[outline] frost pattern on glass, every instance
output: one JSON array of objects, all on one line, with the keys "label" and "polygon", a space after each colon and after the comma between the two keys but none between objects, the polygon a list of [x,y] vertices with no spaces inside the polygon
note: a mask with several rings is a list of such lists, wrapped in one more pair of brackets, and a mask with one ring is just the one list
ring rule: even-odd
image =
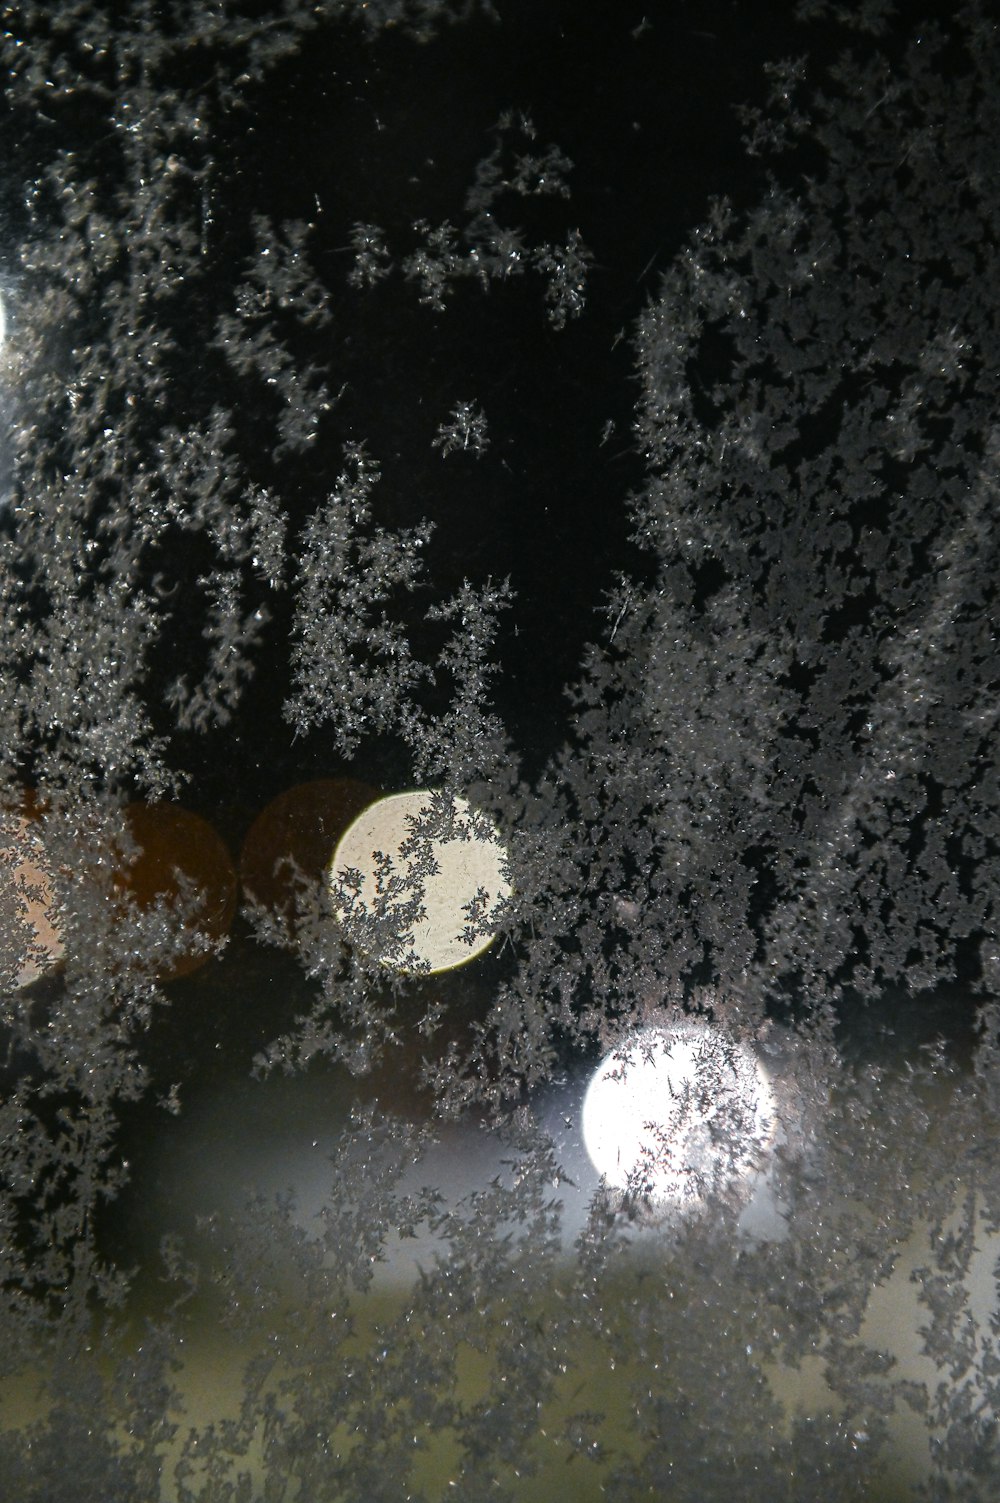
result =
[{"label": "frost pattern on glass", "polygon": [[[234,124],[313,43],[378,48],[492,20],[491,5],[406,3],[251,6],[106,9],[83,0],[55,11],[7,6],[0,41],[14,195],[0,269],[0,778],[4,831],[29,823],[45,866],[63,966],[29,985],[24,965],[43,961],[15,852],[1,852],[0,1367],[14,1418],[0,1433],[0,1478],[12,1499],[531,1497],[575,1486],[622,1500],[868,1496],[915,1424],[921,1450],[904,1485],[930,1500],[987,1500],[1000,1487],[997,1287],[1000,1078],[996,597],[1000,451],[996,323],[998,35],[983,6],[909,33],[883,5],[802,4],[803,49],[768,68],[765,101],[740,112],[749,159],[771,164],[769,186],[748,208],[719,197],[664,270],[632,327],[640,485],[623,501],[641,564],[608,580],[603,620],[569,690],[562,745],[531,773],[495,704],[508,636],[522,620],[513,585],[487,568],[460,578],[437,544],[430,493],[402,497],[390,437],[380,452],[356,417],[391,435],[392,403],[413,403],[341,329],[398,296],[437,327],[540,276],[545,337],[568,341],[592,306],[599,261],[576,226],[570,160],[512,109],[453,205],[388,230],[393,196],[366,195],[332,249],[320,221],[241,208]],[[282,943],[298,968],[292,1006],[255,1051],[260,1079],[344,1065],[363,1080],[416,1038],[429,1126],[362,1101],[338,1128],[316,1215],[289,1188],[204,1217],[193,1240],[163,1239],[157,1301],[107,1241],[108,1211],[130,1185],[123,1124],[148,1102],[183,1119],[187,1081],[159,1080],[150,1056],[177,957],[225,948],[190,881],[141,903],[119,875],[138,859],[127,804],[200,795],[200,769],[253,723],[357,762],[377,751],[402,784],[439,790],[414,830],[414,918],[446,812],[461,797],[503,833],[511,871],[488,1007],[460,1029],[426,976],[389,975],[341,924],[324,886],[302,873],[294,924],[259,907],[247,913],[268,964]],[[769,1197],[761,1222],[715,1181],[676,1214],[649,1216],[648,1195],[597,1184],[583,1209],[543,1106],[565,1070],[623,1050],[641,1030],[686,1027],[694,1017],[774,1072],[777,1130],[752,1155]],[[958,979],[984,998],[967,1051],[934,1042],[904,1066],[850,1048],[841,1019],[860,1000],[946,988]],[[434,471],[503,473],[503,404],[465,374],[424,419]],[[419,1178],[458,1121],[492,1170],[472,1191]],[[186,1352],[230,1363],[215,1419],[193,1406]],[[913,1352],[897,1358],[881,1325],[889,1289],[910,1294]],[[861,31],[829,68],[813,67],[807,22]],[[398,892],[364,919],[379,939]],[[734,1130],[706,1109],[698,1141]],[[488,919],[473,899],[469,936]]]}]

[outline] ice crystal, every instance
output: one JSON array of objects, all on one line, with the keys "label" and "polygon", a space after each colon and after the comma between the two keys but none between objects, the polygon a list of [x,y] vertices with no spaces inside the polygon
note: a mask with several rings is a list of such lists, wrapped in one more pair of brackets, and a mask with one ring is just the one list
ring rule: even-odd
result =
[{"label": "ice crystal", "polygon": [[[511,142],[519,136],[533,142],[536,129],[528,116],[505,112],[496,125],[497,145],[477,166],[475,182],[465,196],[466,221],[460,228],[449,221],[435,224],[421,217],[411,225],[418,244],[400,263],[405,279],[418,285],[420,302],[441,314],[458,283],[473,278],[484,289],[533,269],[545,278],[549,322],[559,330],[583,311],[592,254],[578,229],[568,231],[564,245],[543,240],[531,244],[522,229],[504,225],[498,216],[505,202],[520,204],[534,198],[570,197],[567,175],[573,164],[553,145],[538,154],[513,150]],[[354,262],[347,279],[356,288],[373,288],[387,279],[395,266],[382,228],[358,222],[350,230]]]},{"label": "ice crystal", "polygon": [[304,533],[296,594],[295,646],[292,657],[293,691],[286,705],[286,715],[300,732],[318,724],[332,722],[342,751],[353,752],[364,729],[386,729],[426,672],[412,655],[398,619],[384,608],[392,590],[414,591],[420,579],[430,528],[426,525],[396,535],[377,528],[369,538],[362,533],[370,521],[369,495],[378,478],[378,466],[352,445],[336,489],[310,521]]},{"label": "ice crystal", "polygon": [[454,452],[471,450],[478,456],[482,456],[488,446],[487,421],[485,413],[473,402],[459,402],[453,410],[449,422],[440,424],[435,438],[432,442],[433,447],[441,449],[442,458]]}]

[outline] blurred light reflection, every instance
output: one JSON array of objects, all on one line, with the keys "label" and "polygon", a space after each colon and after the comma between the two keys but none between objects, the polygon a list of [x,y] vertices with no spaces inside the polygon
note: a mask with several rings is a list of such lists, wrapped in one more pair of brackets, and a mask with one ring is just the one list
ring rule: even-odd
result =
[{"label": "blurred light reflection", "polygon": [[60,962],[64,955],[63,932],[51,860],[46,852],[37,820],[17,811],[4,811],[0,817],[0,905],[5,917],[5,941],[9,948],[15,988],[21,989],[30,986]]},{"label": "blurred light reflection", "polygon": [[591,1161],[608,1186],[655,1209],[685,1208],[749,1182],[759,1168],[761,1152],[774,1137],[776,1104],[767,1073],[748,1047],[705,1023],[690,1021],[663,1028],[649,1028],[633,1036],[623,1047],[605,1057],[591,1079],[582,1107],[582,1135]]},{"label": "blurred light reflection", "polygon": [[445,804],[446,822],[439,831],[441,813],[432,790],[418,790],[384,797],[363,810],[341,837],[331,860],[328,877],[335,911],[350,936],[389,969],[435,974],[463,964],[483,953],[494,940],[494,913],[512,893],[507,874],[507,854],[495,825],[460,796]]}]

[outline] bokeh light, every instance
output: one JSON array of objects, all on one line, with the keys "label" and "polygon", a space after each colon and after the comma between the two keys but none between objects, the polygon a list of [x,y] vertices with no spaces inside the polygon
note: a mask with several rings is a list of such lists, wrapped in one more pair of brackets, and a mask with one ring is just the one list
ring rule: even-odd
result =
[{"label": "bokeh light", "polygon": [[440,972],[464,963],[486,951],[494,936],[491,920],[497,906],[510,896],[506,853],[497,829],[460,796],[444,804],[445,822],[437,834],[430,834],[430,824],[437,812],[435,795],[427,789],[385,797],[365,810],[342,836],[331,861],[329,879],[335,910],[347,929],[387,967],[404,971]]},{"label": "bokeh light", "polygon": [[761,1150],[773,1139],[776,1104],[766,1072],[748,1047],[708,1024],[692,1020],[643,1030],[604,1058],[590,1081],[582,1106],[582,1133],[590,1160],[609,1186],[653,1207],[685,1207],[748,1184],[759,1164]]},{"label": "bokeh light", "polygon": [[8,940],[14,955],[13,978],[18,989],[31,985],[63,959],[64,944],[52,866],[46,853],[39,822],[29,814],[7,810],[0,817],[0,887],[8,921]]},{"label": "bokeh light", "polygon": [[130,836],[140,850],[134,860],[117,874],[118,885],[146,910],[160,900],[183,902],[193,895],[198,906],[189,929],[191,944],[162,968],[161,979],[171,979],[192,973],[205,963],[228,934],[236,911],[237,891],[235,871],[227,847],[209,821],[177,804],[130,804],[125,815]]},{"label": "bokeh light", "polygon": [[301,883],[321,883],[337,843],[354,819],[378,797],[375,789],[352,778],[310,780],[283,791],[260,812],[247,833],[240,856],[240,880],[246,897],[281,917],[294,934],[296,899]]}]

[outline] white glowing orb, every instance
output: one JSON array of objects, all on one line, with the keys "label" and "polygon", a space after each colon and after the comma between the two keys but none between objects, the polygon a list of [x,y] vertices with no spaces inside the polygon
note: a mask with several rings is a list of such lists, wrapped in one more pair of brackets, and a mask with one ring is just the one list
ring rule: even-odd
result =
[{"label": "white glowing orb", "polygon": [[336,914],[355,939],[390,969],[436,973],[467,962],[484,951],[494,939],[491,916],[510,895],[505,848],[495,827],[460,797],[448,805],[448,828],[440,838],[420,835],[421,824],[431,815],[433,794],[427,789],[385,797],[365,808],[340,838],[327,873]]},{"label": "white glowing orb", "polygon": [[711,1194],[728,1193],[750,1180],[759,1165],[761,1151],[774,1137],[775,1103],[768,1077],[754,1053],[716,1027],[692,1020],[641,1031],[603,1060],[589,1083],[582,1109],[582,1136],[591,1162],[610,1187],[633,1195],[651,1206],[690,1206]]}]

